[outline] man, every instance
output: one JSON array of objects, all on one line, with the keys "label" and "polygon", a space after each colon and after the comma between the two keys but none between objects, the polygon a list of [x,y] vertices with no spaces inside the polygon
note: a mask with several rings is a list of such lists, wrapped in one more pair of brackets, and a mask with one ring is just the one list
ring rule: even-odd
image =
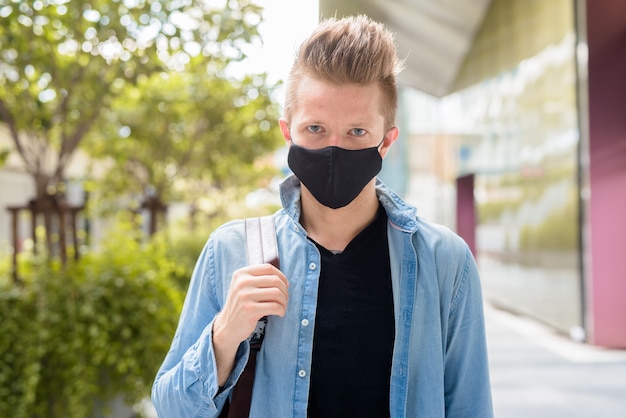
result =
[{"label": "man", "polygon": [[325,20],[301,46],[289,76],[285,112],[279,126],[289,146],[288,163],[294,174],[281,185],[283,208],[274,215],[282,270],[267,264],[246,267],[243,221],[233,221],[215,230],[197,262],[173,344],[157,376],[153,390],[154,404],[161,417],[217,417],[247,363],[250,347],[247,339],[260,317],[269,316],[264,341],[257,362],[250,417],[364,417],[491,418],[492,412],[480,285],[475,263],[467,246],[455,233],[417,217],[415,208],[405,203],[375,177],[398,134],[394,121],[397,105],[396,74],[401,70],[392,35],[382,25],[362,16]]}]

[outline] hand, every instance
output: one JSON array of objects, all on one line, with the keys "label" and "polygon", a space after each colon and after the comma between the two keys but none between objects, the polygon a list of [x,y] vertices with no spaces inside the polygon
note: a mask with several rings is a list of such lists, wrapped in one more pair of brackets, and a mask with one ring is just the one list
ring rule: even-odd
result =
[{"label": "hand", "polygon": [[240,343],[250,336],[260,318],[270,315],[284,316],[287,308],[289,283],[284,274],[275,267],[269,264],[259,264],[237,270],[233,275],[224,307],[215,319],[213,327],[213,342],[217,364],[219,385],[223,385],[232,370],[237,349]]}]

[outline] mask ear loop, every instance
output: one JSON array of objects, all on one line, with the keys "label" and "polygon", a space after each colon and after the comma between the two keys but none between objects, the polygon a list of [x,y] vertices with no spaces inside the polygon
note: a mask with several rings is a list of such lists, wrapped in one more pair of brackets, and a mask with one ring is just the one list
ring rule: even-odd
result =
[{"label": "mask ear loop", "polygon": [[380,154],[380,148],[383,143],[384,143],[385,137],[384,135],[383,137],[379,143],[376,147],[377,150]]},{"label": "mask ear loop", "polygon": [[[384,142],[386,136],[386,132],[385,134],[378,145],[377,144],[377,148],[376,146],[378,152],[380,152],[380,147]],[[396,126],[392,126],[388,129],[387,134],[389,131],[390,130]]]}]

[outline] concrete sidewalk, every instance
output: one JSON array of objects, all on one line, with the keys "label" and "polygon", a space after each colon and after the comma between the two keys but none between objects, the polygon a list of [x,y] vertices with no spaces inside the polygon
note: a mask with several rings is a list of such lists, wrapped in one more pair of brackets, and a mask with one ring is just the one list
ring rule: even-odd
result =
[{"label": "concrete sidewalk", "polygon": [[536,322],[495,308],[487,303],[485,309],[495,418],[611,418],[626,417],[626,350],[609,350],[573,342]]}]

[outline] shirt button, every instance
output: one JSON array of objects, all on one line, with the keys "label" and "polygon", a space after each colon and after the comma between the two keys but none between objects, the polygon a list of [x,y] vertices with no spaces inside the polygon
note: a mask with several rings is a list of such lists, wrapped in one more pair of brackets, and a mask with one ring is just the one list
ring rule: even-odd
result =
[{"label": "shirt button", "polygon": [[402,365],[398,365],[396,368],[396,374],[399,376],[403,376],[404,372],[404,369]]},{"label": "shirt button", "polygon": [[302,326],[306,326],[305,327],[309,325],[309,320],[307,319],[303,319],[301,322]]},{"label": "shirt button", "polygon": [[306,376],[306,371],[304,370],[299,370],[298,375],[298,376],[302,378]]},{"label": "shirt button", "polygon": [[316,264],[313,262],[312,261],[309,265],[309,269],[311,270],[315,270],[316,268]]}]

